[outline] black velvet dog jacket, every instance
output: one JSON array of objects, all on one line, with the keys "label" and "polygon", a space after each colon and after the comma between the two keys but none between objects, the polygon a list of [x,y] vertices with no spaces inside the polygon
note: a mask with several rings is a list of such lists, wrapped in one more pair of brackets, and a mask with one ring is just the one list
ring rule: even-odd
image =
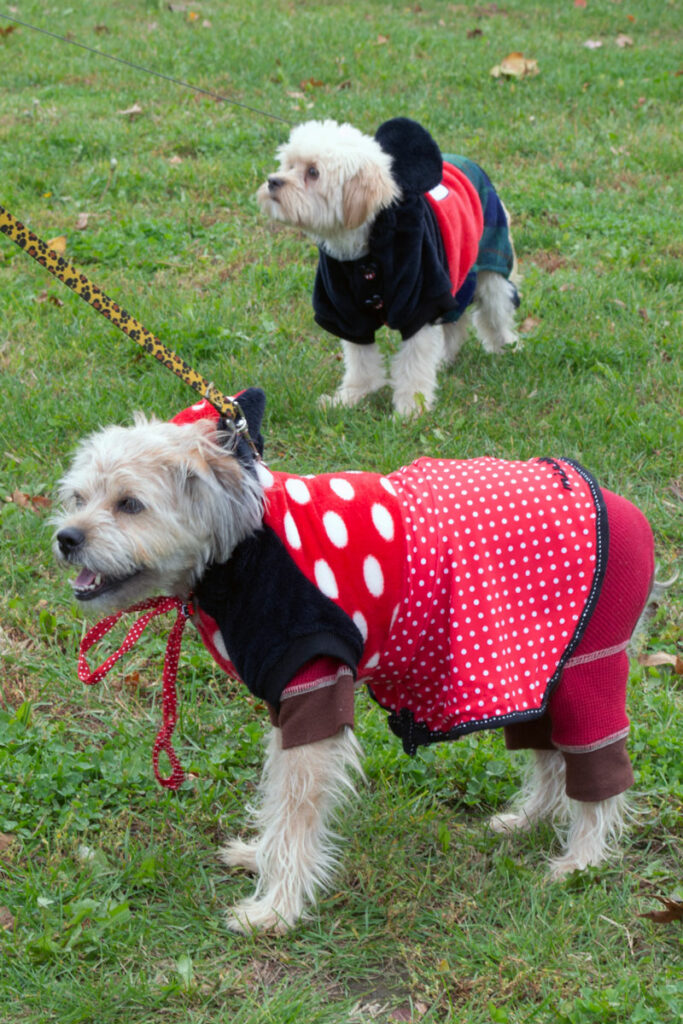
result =
[{"label": "black velvet dog jacket", "polygon": [[[321,249],[313,294],[315,321],[331,334],[361,344],[373,343],[376,330],[385,325],[400,332],[404,340],[414,335],[424,324],[458,319],[474,297],[477,270],[493,270],[509,278],[513,264],[513,253],[505,210],[487,175],[479,166],[463,157],[441,153],[434,139],[421,125],[406,118],[395,118],[381,125],[374,136],[383,150],[392,156],[392,175],[401,188],[402,198],[380,213],[372,226],[368,253],[358,259],[339,261]],[[458,220],[449,231],[447,218]]]}]

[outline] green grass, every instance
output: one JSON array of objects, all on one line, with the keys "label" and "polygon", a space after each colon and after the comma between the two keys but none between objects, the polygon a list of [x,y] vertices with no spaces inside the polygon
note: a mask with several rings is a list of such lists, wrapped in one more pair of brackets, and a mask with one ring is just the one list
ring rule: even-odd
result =
[{"label": "green grass", "polygon": [[[15,16],[294,122],[313,116],[348,119],[366,131],[400,113],[422,120],[445,149],[465,152],[486,166],[511,210],[524,281],[520,320],[535,318],[522,351],[492,359],[471,342],[442,380],[438,408],[414,423],[396,423],[387,393],[350,412],[319,410],[314,397],[334,387],[341,373],[337,344],[314,326],[309,303],[316,256],[309,242],[265,223],[252,198],[289,126],[179,87],[22,28],[0,36],[0,201],[45,239],[66,234],[70,260],[226,392],[257,383],[267,391],[266,456],[273,467],[306,472],[348,467],[389,470],[419,455],[573,456],[643,508],[653,524],[662,576],[674,571],[683,547],[681,453],[681,269],[680,2],[588,0],[586,8],[524,0],[503,5],[286,2],[240,4],[205,0],[174,11],[162,0],[50,5],[24,0]],[[12,495],[50,496],[78,438],[104,422],[127,422],[135,408],[167,417],[192,400],[188,390],[5,239],[0,237],[0,546],[0,651],[3,660],[0,717],[0,908],[1,922],[0,1019],[15,1024],[251,1024],[265,1022],[443,1021],[673,1024],[683,1013],[680,924],[660,925],[638,915],[657,907],[655,894],[682,896],[683,755],[681,682],[667,670],[633,668],[630,707],[639,819],[615,864],[554,887],[543,881],[543,856],[557,844],[551,828],[503,843],[486,830],[486,817],[514,792],[521,767],[493,733],[405,757],[367,696],[358,698],[358,733],[367,754],[368,787],[342,828],[346,851],[337,886],[288,938],[239,938],[224,929],[221,910],[249,890],[249,881],[219,868],[214,851],[223,837],[243,829],[261,757],[265,713],[213,667],[196,637],[184,640],[177,750],[194,777],[174,796],[156,787],[150,766],[166,627],[159,625],[103,684],[88,691],[76,679],[76,650],[83,629],[50,554],[49,509],[24,507]],[[652,650],[680,650],[683,601],[680,580],[653,622]],[[488,70],[514,49],[539,60],[540,75],[523,81],[493,80]],[[86,230],[74,229],[80,212],[90,214]],[[141,105],[137,119],[119,112]],[[621,31],[634,45],[616,46]]]}]

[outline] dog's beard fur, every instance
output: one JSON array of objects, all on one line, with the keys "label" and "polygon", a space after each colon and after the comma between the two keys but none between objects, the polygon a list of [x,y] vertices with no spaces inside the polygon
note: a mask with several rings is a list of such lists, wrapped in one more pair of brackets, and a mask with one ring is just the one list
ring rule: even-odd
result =
[{"label": "dog's beard fur", "polygon": [[400,197],[400,191],[391,175],[391,159],[373,138],[348,125],[328,120],[307,122],[294,128],[288,141],[278,149],[279,169],[257,191],[257,201],[271,218],[302,229],[332,256],[344,260],[357,258],[365,253],[371,226],[379,212]]},{"label": "dog's beard fur", "polygon": [[133,427],[110,426],[83,441],[58,490],[64,511],[56,517],[53,550],[58,560],[82,570],[72,583],[77,601],[92,611],[118,610],[150,596],[162,594],[186,596],[210,562],[227,560],[236,545],[260,525],[262,513],[262,490],[256,479],[216,440],[215,425],[210,420],[181,425],[150,420],[138,414]]}]

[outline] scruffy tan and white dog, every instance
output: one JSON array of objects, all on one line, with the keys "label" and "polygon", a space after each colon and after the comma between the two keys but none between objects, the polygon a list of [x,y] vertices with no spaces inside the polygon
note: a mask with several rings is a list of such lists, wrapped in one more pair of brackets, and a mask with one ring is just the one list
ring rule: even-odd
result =
[{"label": "scruffy tan and white dog", "polygon": [[[325,329],[341,338],[346,373],[335,395],[322,400],[350,407],[390,381],[395,410],[403,416],[434,405],[439,366],[453,361],[466,337],[470,303],[474,311],[473,324],[486,352],[498,353],[517,341],[513,316],[519,301],[514,283],[514,256],[506,212],[485,172],[469,159],[442,153],[425,128],[404,117],[384,122],[372,138],[348,124],[331,120],[306,122],[294,128],[288,141],[278,148],[279,168],[259,188],[256,199],[271,218],[301,228],[319,246],[319,262],[313,295],[315,319]],[[383,356],[375,342],[375,332],[384,324],[401,332],[403,340],[387,379]]]},{"label": "scruffy tan and white dog", "polygon": [[[521,462],[485,458],[455,461],[423,459],[394,473],[339,472],[310,477],[272,471],[243,444],[226,443],[214,410],[204,401],[167,423],[138,417],[132,427],[109,426],[83,441],[59,489],[64,508],[57,521],[53,550],[60,562],[80,570],[72,585],[79,605],[96,611],[121,609],[154,594],[176,595],[194,608],[193,620],[213,658],[268,704],[273,723],[255,817],[256,838],[232,841],[222,852],[224,863],[257,873],[256,892],[228,912],[230,927],[288,929],[332,878],[337,861],[331,823],[360,769],[360,748],[353,731],[354,684],[365,683],[410,755],[424,744],[503,726],[508,747],[534,749],[534,768],[514,810],[491,819],[495,832],[522,830],[553,816],[569,824],[562,852],[550,863],[553,878],[603,861],[622,828],[625,791],[633,780],[626,745],[625,689],[629,666],[625,648],[649,592],[653,571],[653,539],[647,521],[631,503],[599,487],[589,473],[571,461],[542,458]],[[263,392],[250,388],[238,398],[259,450]]]}]

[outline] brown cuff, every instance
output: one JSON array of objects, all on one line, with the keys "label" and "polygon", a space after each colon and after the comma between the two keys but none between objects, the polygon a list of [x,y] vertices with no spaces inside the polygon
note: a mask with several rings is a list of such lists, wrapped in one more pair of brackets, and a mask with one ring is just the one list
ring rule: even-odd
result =
[{"label": "brown cuff", "polygon": [[546,713],[539,718],[506,726],[504,730],[506,748],[510,750],[531,749],[545,750],[555,748],[551,740],[552,724],[550,714]]},{"label": "brown cuff", "polygon": [[577,753],[562,751],[566,765],[566,790],[567,796],[578,801],[597,802],[622,793],[634,783],[633,771],[626,747],[626,739],[622,738],[606,746],[583,753]]},{"label": "brown cuff", "polygon": [[283,697],[278,711],[269,706],[271,723],[282,730],[282,748],[287,749],[319,741],[335,735],[345,725],[354,726],[354,699],[355,685],[351,672],[342,672],[334,682],[297,695]]}]

